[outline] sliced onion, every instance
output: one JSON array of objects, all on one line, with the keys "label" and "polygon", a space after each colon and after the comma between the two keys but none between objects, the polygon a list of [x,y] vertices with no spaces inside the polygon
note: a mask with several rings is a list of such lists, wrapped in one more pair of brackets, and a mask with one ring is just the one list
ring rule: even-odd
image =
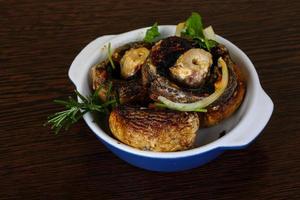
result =
[{"label": "sliced onion", "polygon": [[181,32],[184,28],[185,26],[185,22],[183,22],[179,23],[176,27],[176,30],[175,35],[179,37],[181,36]]},{"label": "sliced onion", "polygon": [[216,37],[213,29],[212,26],[210,26],[206,27],[203,31],[203,33],[205,37],[206,38],[210,40],[216,40]]},{"label": "sliced onion", "polygon": [[215,83],[215,92],[211,94],[211,95],[200,100],[192,103],[178,103],[171,101],[163,96],[159,96],[158,99],[159,100],[164,104],[165,104],[167,108],[175,110],[184,111],[198,111],[206,107],[215,101],[222,95],[226,88],[228,84],[229,75],[228,74],[228,69],[226,64],[224,60],[220,57],[218,60],[218,66],[222,68],[222,78],[219,82]]}]

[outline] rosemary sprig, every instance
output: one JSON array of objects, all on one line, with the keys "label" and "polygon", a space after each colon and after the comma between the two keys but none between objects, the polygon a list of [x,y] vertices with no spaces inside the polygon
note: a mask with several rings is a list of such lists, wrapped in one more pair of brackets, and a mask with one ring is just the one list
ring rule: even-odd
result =
[{"label": "rosemary sprig", "polygon": [[[93,94],[87,97],[86,97],[81,94],[76,90],[75,91],[76,96],[80,98],[82,102],[79,102],[75,99],[71,97],[66,101],[60,100],[54,100],[55,103],[65,106],[66,110],[59,112],[49,116],[47,122],[43,125],[50,125],[52,130],[53,128],[54,130],[56,135],[63,128],[66,130],[72,125],[74,124],[80,119],[88,112],[94,112],[105,113],[107,112],[109,107],[111,106],[115,106],[118,100],[114,99],[110,99],[104,103],[99,101],[98,93],[101,88],[100,86]],[[111,87],[111,83],[109,87],[110,89]]]}]

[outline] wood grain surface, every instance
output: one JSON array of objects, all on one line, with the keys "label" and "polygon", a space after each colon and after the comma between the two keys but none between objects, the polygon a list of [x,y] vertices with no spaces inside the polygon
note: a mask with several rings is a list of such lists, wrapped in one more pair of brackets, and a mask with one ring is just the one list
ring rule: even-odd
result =
[{"label": "wood grain surface", "polygon": [[[245,0],[237,1],[200,1],[196,0],[184,1],[164,1],[156,0],[138,1],[134,0],[114,1],[94,0],[90,1],[32,0],[25,1],[1,0],[0,6],[0,199],[224,199],[300,199],[300,38],[300,1],[296,0],[284,1],[280,0],[270,1]],[[56,135],[47,127],[42,127],[48,115],[62,108],[52,103],[54,99],[66,98],[75,89],[67,76],[68,69],[73,59],[88,42],[102,35],[119,33],[134,29],[151,25],[156,21],[162,24],[175,24],[189,16],[191,11],[201,12],[206,25],[212,24],[216,32],[233,42],[247,53],[256,67],[263,87],[273,100],[275,105],[273,116],[263,132],[254,143],[244,150],[228,151],[217,159],[199,168],[177,173],[161,173],[151,172],[136,168],[120,160],[105,148],[82,120],[67,132]]]}]

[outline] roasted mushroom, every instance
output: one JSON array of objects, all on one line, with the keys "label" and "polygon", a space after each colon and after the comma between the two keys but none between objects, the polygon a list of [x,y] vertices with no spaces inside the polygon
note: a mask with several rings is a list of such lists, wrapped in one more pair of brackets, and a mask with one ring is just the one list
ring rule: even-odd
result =
[{"label": "roasted mushroom", "polygon": [[108,63],[108,61],[103,61],[93,66],[90,71],[90,75],[92,84],[92,89],[95,90],[102,84],[106,82],[108,80],[109,74],[107,71],[106,67]]},{"label": "roasted mushroom", "polygon": [[164,75],[168,72],[168,68],[174,65],[174,64],[180,55],[193,47],[191,41],[185,39],[180,37],[173,36],[164,39],[158,42],[152,47],[151,52],[151,58],[153,65],[157,66],[158,72],[159,74]]},{"label": "roasted mushroom", "polygon": [[117,63],[121,63],[120,62],[122,58],[128,50],[132,49],[136,49],[144,47],[145,48],[149,50],[150,48],[151,50],[152,45],[148,43],[144,42],[132,42],[119,47],[115,49],[112,55],[112,60]]},{"label": "roasted mushroom", "polygon": [[180,56],[177,60],[175,66],[169,68],[171,76],[174,79],[188,87],[197,88],[202,86],[205,82],[207,76],[208,76],[210,68],[213,62],[212,61],[212,55],[208,52],[202,49],[196,48],[194,48],[189,50]]},{"label": "roasted mushroom", "polygon": [[144,150],[167,152],[170,151],[179,151],[188,149],[192,147],[196,136],[196,132],[199,127],[199,120],[197,114],[193,113],[171,111],[169,110],[161,110],[128,106],[121,106],[112,111],[109,118],[109,123],[110,129],[114,136],[122,142],[136,148]]},{"label": "roasted mushroom", "polygon": [[229,68],[230,76],[228,85],[222,96],[216,101],[208,107],[206,113],[198,113],[201,123],[203,127],[209,127],[215,125],[219,123],[223,120],[231,116],[238,108],[241,104],[245,95],[246,91],[246,87],[245,83],[244,78],[240,69],[237,65],[233,63],[228,54],[226,54],[225,59]]},{"label": "roasted mushroom", "polygon": [[[146,80],[149,79],[148,81],[143,81],[150,83],[150,87],[149,94],[151,99],[159,102],[158,97],[162,96],[174,102],[181,103],[192,103],[198,101],[214,92],[214,84],[223,76],[217,67],[210,68],[212,62],[212,57],[207,54],[207,58],[208,64],[205,65],[211,69],[205,77],[206,80],[205,85],[203,85],[196,90],[182,87],[162,76],[157,73],[153,64],[153,60],[148,61],[148,64],[144,66],[142,73],[145,74]],[[212,50],[213,58],[217,63],[216,59],[221,57],[225,60],[228,67],[229,78],[227,87],[219,99],[207,107],[207,113],[199,113],[201,122],[201,126],[206,127],[212,126],[220,122],[226,118],[232,115],[242,102],[245,92],[245,84],[239,68],[232,61],[226,48],[222,45],[219,45]],[[192,49],[185,52],[183,55],[193,50]]]},{"label": "roasted mushroom", "polygon": [[135,79],[127,81],[123,80],[119,80],[113,79],[113,80],[102,83],[101,87],[99,88],[98,95],[100,99],[104,102],[110,99],[118,99],[119,104],[133,103],[133,102],[142,104],[147,101],[147,90],[143,86],[140,80]]},{"label": "roasted mushroom", "polygon": [[[93,89],[103,86],[99,92],[100,98],[104,101],[108,99],[108,92],[111,83],[112,85],[110,95],[117,97],[121,105],[114,108],[110,114],[109,119],[109,126],[113,135],[122,142],[136,148],[153,151],[178,151],[188,149],[193,146],[197,130],[201,127],[208,127],[216,124],[233,114],[235,110],[239,107],[243,99],[245,92],[245,84],[238,67],[232,61],[226,48],[222,45],[218,45],[209,52],[194,46],[192,42],[186,39],[178,37],[169,37],[156,43],[151,49],[143,43],[131,43],[117,49],[113,54],[113,60],[119,68],[118,76],[108,73],[109,62],[105,61],[92,68],[91,72],[92,76]],[[219,84],[226,77],[226,84],[223,88],[218,99],[214,101],[206,107],[207,112],[203,113],[189,112],[183,112],[179,111],[153,107],[157,103],[161,103],[159,97],[163,97],[174,102],[186,104],[198,102],[215,93]],[[226,76],[223,73],[223,68],[218,67],[220,59],[226,67]]]},{"label": "roasted mushroom", "polygon": [[167,78],[160,76],[155,79],[151,82],[150,91],[149,89],[150,94],[150,98],[155,101],[158,101],[158,96],[163,96],[172,101],[182,103],[188,103],[197,101],[203,98],[204,97],[194,95],[194,94],[190,92],[184,91],[179,87],[175,84],[168,80]]},{"label": "roasted mushroom", "polygon": [[121,76],[126,79],[135,75],[138,70],[139,70],[146,60],[149,54],[149,50],[148,49],[144,47],[139,47],[141,48],[134,48],[130,49],[127,51],[125,53],[121,60],[120,59]]}]

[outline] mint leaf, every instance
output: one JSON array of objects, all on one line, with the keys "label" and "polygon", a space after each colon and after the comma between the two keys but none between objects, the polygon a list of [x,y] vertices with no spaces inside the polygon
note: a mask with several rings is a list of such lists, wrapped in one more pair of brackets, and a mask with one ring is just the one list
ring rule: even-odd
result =
[{"label": "mint leaf", "polygon": [[154,42],[155,38],[159,36],[160,36],[160,34],[158,30],[158,26],[157,21],[151,28],[146,31],[146,34],[144,38],[144,41],[150,43]]}]

